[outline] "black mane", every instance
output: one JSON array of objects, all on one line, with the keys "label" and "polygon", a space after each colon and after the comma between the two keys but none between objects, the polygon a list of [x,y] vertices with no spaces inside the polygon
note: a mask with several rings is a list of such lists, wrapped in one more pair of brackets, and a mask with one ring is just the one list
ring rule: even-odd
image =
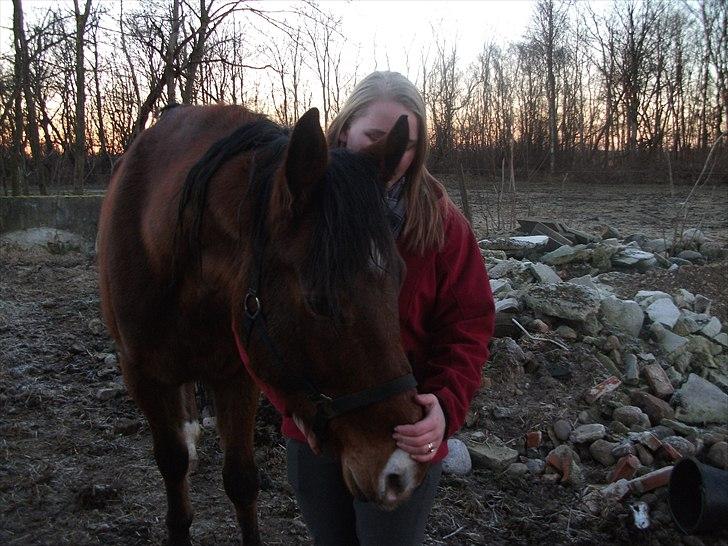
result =
[{"label": "black mane", "polygon": [[[315,187],[311,196],[309,213],[314,215],[314,229],[305,261],[300,270],[302,281],[310,294],[315,311],[334,317],[340,316],[338,294],[345,290],[355,276],[372,263],[374,250],[381,256],[380,265],[384,272],[392,272],[396,256],[383,198],[383,185],[377,181],[377,169],[373,160],[343,149],[331,149],[329,156],[329,163],[323,180]],[[290,132],[267,119],[263,118],[242,126],[231,134],[212,145],[200,161],[192,167],[183,186],[178,215],[178,235],[188,243],[192,258],[200,260],[199,236],[210,179],[225,161],[240,153],[255,151],[246,199],[253,201],[253,240],[264,240],[267,213],[275,171],[284,158]]]}]

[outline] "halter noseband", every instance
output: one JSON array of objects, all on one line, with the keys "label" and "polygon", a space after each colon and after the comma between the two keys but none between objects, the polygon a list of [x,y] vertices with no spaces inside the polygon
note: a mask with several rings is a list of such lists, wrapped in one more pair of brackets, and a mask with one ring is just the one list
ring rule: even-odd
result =
[{"label": "halter noseband", "polygon": [[[305,392],[307,398],[316,408],[313,420],[312,429],[319,442],[323,443],[329,421],[343,414],[380,402],[417,386],[417,382],[412,373],[400,377],[355,393],[341,396],[333,399],[319,391],[306,376],[300,376],[297,381]],[[249,346],[251,337],[256,324],[261,325],[258,329],[261,340],[267,347],[277,367],[281,370],[285,370],[284,358],[271,338],[259,296],[259,291],[262,272],[263,252],[268,238],[264,225],[265,215],[254,229],[253,250],[253,261],[251,269],[250,285],[242,303],[244,314],[244,327],[246,334],[246,345]]]}]

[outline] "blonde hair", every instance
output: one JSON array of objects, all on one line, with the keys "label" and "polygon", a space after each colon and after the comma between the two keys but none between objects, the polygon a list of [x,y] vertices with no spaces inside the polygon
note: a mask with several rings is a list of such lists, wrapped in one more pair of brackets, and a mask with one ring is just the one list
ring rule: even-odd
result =
[{"label": "blonde hair", "polygon": [[367,108],[373,103],[380,100],[392,100],[413,112],[417,119],[419,137],[417,141],[413,161],[405,174],[407,182],[405,190],[406,208],[406,219],[402,234],[407,249],[421,255],[431,249],[440,250],[444,243],[444,208],[438,203],[441,196],[447,197],[445,187],[426,170],[425,163],[429,150],[427,134],[426,111],[424,100],[415,86],[400,73],[388,71],[375,71],[359,82],[342,108],[329,126],[327,132],[327,140],[330,147],[340,147],[340,134],[347,130],[354,120],[364,114]]}]

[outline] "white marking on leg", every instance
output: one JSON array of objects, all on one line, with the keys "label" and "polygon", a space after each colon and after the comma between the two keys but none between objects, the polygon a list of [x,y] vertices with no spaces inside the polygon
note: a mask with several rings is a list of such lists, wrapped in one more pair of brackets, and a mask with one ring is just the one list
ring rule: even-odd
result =
[{"label": "white marking on leg", "polygon": [[196,421],[184,423],[182,427],[182,435],[188,450],[188,456],[189,460],[188,469],[188,475],[196,468],[198,459],[196,447],[196,444],[199,438],[201,430],[198,422]]}]

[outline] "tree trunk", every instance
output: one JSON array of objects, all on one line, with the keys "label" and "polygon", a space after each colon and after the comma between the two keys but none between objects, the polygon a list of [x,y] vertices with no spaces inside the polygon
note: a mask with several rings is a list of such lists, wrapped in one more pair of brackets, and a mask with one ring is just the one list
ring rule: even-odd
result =
[{"label": "tree trunk", "polygon": [[91,0],[86,0],[83,12],[80,11],[79,0],[74,0],[74,12],[76,25],[75,48],[76,72],[76,90],[74,164],[74,181],[73,190],[75,194],[83,194],[86,156],[85,125],[85,73],[84,56],[86,23],[90,12]]}]

